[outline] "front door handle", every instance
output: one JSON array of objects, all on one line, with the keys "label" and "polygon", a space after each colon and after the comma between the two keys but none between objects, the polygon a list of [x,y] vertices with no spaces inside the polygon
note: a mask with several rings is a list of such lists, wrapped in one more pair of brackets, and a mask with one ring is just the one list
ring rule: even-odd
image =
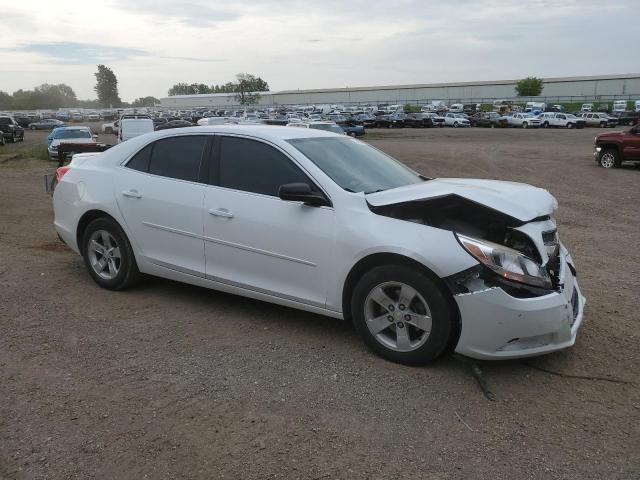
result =
[{"label": "front door handle", "polygon": [[142,198],[142,195],[136,190],[132,190],[134,189],[130,190],[126,190],[122,192],[122,195],[129,198],[134,198],[138,199]]},{"label": "front door handle", "polygon": [[232,218],[235,216],[228,209],[222,208],[218,208],[220,209],[211,209],[209,210],[209,214],[220,217],[228,218]]}]

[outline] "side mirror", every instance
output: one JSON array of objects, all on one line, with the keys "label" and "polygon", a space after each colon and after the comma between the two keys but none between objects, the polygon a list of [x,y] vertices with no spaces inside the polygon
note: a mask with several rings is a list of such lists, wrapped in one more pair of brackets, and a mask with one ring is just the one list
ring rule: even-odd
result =
[{"label": "side mirror", "polygon": [[328,206],[329,204],[327,200],[323,195],[313,192],[308,184],[300,182],[301,183],[291,183],[280,186],[278,194],[280,199],[287,201],[298,201],[302,202],[306,205],[315,206]]}]

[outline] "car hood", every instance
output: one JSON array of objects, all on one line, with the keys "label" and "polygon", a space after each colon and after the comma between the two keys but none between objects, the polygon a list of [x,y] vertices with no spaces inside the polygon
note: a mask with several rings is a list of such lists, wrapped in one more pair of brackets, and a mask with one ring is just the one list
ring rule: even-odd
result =
[{"label": "car hood", "polygon": [[496,210],[523,222],[527,222],[539,217],[553,214],[557,207],[557,201],[549,192],[543,189],[525,184],[505,181],[449,178],[441,178],[366,195],[367,202],[374,206],[380,206],[426,199],[456,195]]}]

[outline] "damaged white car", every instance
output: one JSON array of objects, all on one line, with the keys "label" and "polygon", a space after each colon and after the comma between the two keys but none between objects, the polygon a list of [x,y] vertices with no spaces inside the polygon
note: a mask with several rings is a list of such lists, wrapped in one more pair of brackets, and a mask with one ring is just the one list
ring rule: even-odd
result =
[{"label": "damaged white car", "polygon": [[80,157],[62,177],[54,193],[55,228],[66,245],[82,255],[89,273],[101,287],[117,290],[131,286],[145,273],[352,321],[368,346],[387,359],[407,364],[425,364],[450,351],[481,359],[508,359],[542,354],[573,346],[583,315],[585,300],[578,287],[574,263],[558,237],[554,215],[558,203],[546,190],[522,184],[490,180],[432,179],[420,175],[380,151],[358,140],[314,129],[226,125],[162,131],[139,136],[97,155]]}]

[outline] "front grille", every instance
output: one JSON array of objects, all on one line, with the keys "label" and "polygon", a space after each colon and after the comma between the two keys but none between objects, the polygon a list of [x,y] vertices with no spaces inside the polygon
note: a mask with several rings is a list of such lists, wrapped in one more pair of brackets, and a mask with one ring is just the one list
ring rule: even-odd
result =
[{"label": "front grille", "polygon": [[560,249],[557,243],[553,251],[549,255],[549,259],[546,265],[547,272],[548,272],[553,284],[554,289],[558,289],[562,286],[560,282],[560,264],[561,260],[560,255]]}]

